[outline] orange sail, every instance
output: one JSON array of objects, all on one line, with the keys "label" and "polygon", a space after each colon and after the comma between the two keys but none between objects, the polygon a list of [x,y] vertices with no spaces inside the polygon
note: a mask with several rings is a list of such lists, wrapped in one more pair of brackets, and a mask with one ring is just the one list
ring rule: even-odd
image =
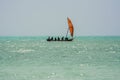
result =
[{"label": "orange sail", "polygon": [[68,17],[67,19],[69,28],[71,36],[73,37],[74,32],[74,28],[72,22]]}]

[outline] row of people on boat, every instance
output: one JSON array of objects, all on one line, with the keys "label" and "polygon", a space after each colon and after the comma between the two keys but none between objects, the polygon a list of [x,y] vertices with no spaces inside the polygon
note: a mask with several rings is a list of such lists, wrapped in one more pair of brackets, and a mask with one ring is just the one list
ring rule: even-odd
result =
[{"label": "row of people on boat", "polygon": [[62,36],[64,37],[59,38],[61,37],[48,37],[47,41],[61,41],[68,40],[68,37],[66,37]]}]

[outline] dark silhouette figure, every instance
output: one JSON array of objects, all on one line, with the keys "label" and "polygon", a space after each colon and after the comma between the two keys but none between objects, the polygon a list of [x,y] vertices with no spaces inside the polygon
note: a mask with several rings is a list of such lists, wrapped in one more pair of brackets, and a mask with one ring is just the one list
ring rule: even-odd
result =
[{"label": "dark silhouette figure", "polygon": [[47,40],[48,41],[50,41],[50,35]]},{"label": "dark silhouette figure", "polygon": [[63,42],[64,38],[64,37],[62,37],[61,39]]},{"label": "dark silhouette figure", "polygon": [[65,40],[68,41],[68,38],[66,36]]},{"label": "dark silhouette figure", "polygon": [[57,40],[55,36],[55,42]]},{"label": "dark silhouette figure", "polygon": [[60,38],[58,36],[58,41],[60,41]]},{"label": "dark silhouette figure", "polygon": [[50,40],[53,40],[53,38],[52,36]]}]

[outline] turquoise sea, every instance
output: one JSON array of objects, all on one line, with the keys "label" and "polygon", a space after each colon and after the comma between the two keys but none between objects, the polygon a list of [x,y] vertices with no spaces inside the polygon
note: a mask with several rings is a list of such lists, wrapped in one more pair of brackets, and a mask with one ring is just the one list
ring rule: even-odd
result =
[{"label": "turquoise sea", "polygon": [[75,39],[71,42],[47,42],[46,39],[48,37],[0,37],[0,80],[120,80],[120,36],[106,37],[108,36],[102,37],[86,37],[82,36],[84,37],[75,37]]}]

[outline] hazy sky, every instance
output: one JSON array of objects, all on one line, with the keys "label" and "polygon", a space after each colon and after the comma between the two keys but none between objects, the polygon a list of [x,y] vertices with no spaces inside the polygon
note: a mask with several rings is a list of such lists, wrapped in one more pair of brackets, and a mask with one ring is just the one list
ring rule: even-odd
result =
[{"label": "hazy sky", "polygon": [[68,17],[72,20],[75,30],[75,35],[80,36],[89,36],[104,35],[102,36],[109,35],[120,35],[120,0],[0,0],[0,36],[31,36],[56,35],[66,35],[67,30],[68,26],[67,21],[67,17]]}]

